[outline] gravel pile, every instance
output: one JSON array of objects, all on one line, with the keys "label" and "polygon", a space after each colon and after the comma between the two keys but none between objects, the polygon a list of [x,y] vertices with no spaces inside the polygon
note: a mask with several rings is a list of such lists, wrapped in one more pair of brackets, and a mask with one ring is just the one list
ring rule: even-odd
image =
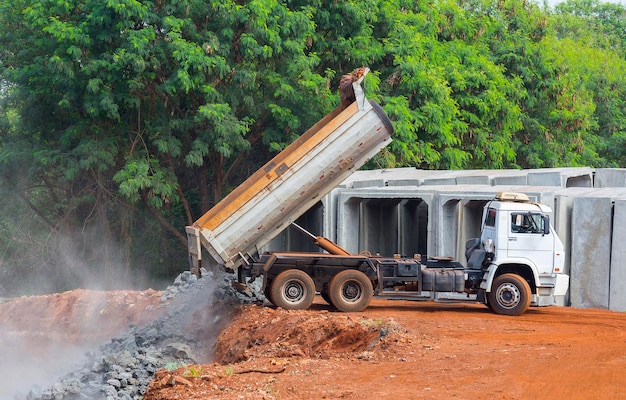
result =
[{"label": "gravel pile", "polygon": [[[14,400],[104,400],[125,400],[140,399],[150,383],[155,372],[160,369],[173,369],[189,364],[211,362],[212,348],[228,313],[234,304],[262,302],[264,298],[258,287],[245,296],[230,287],[234,276],[226,274],[218,276],[204,269],[200,280],[188,271],[179,275],[171,286],[165,289],[161,299],[164,315],[144,327],[131,326],[128,332],[112,339],[101,346],[98,352],[86,354],[87,361],[49,387],[33,387],[27,395],[16,394]],[[198,317],[197,311],[202,310],[203,317]]]}]

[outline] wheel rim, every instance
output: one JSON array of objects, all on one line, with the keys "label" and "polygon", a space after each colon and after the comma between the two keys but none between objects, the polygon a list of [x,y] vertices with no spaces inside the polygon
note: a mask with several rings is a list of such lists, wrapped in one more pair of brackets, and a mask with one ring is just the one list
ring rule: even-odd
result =
[{"label": "wheel rim", "polygon": [[290,281],[286,283],[283,289],[284,298],[289,302],[296,304],[301,302],[304,298],[306,294],[306,291],[303,283],[299,281]]},{"label": "wheel rim", "polygon": [[363,287],[361,285],[358,281],[346,281],[341,290],[341,295],[343,299],[347,302],[355,302],[359,300],[362,296],[363,291]]},{"label": "wheel rim", "polygon": [[511,283],[506,283],[499,286],[496,292],[496,299],[499,305],[505,308],[509,309],[513,308],[519,304],[521,300],[521,293],[518,287]]}]

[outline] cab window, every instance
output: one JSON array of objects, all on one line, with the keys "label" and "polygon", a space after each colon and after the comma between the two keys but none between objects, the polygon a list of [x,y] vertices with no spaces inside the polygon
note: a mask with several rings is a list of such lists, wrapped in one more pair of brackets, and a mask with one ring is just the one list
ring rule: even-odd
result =
[{"label": "cab window", "polygon": [[496,219],[496,215],[497,213],[495,209],[489,208],[487,212],[486,218],[485,221],[485,225],[490,227],[494,227],[495,225]]},{"label": "cab window", "polygon": [[544,233],[544,226],[543,228],[544,220],[541,214],[537,213],[511,213],[511,232],[516,233]]}]

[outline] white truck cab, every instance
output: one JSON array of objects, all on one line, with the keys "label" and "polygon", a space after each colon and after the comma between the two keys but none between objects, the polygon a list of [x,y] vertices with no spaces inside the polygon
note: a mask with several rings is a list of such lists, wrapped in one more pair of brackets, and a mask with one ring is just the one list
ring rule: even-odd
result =
[{"label": "white truck cab", "polygon": [[[550,222],[551,208],[546,205],[532,202],[525,194],[518,193],[500,192],[484,209],[481,243],[486,252],[489,263],[481,285],[486,294],[486,303],[491,307],[510,307],[509,313],[517,314],[520,308],[525,310],[529,305],[544,306],[556,304],[556,296],[564,296],[568,287],[569,277],[564,272],[564,261],[565,257],[564,246]],[[515,276],[522,278],[528,284],[510,281],[520,279]],[[527,289],[532,294],[527,297]]]}]

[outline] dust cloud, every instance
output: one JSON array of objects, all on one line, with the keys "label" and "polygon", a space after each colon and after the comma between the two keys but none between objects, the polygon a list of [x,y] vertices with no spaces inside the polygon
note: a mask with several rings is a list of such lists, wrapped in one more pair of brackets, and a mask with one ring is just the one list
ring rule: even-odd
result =
[{"label": "dust cloud", "polygon": [[80,347],[59,341],[45,344],[49,339],[45,337],[46,329],[42,326],[40,332],[29,332],[13,328],[9,326],[2,326],[0,330],[0,400],[7,400],[22,397],[36,384],[51,384],[55,378],[71,370],[72,366],[84,358],[85,352],[97,346]]},{"label": "dust cloud", "polygon": [[122,352],[137,354],[137,359],[131,362],[145,369],[137,375],[146,376],[148,380],[137,384],[147,387],[155,365],[145,365],[141,354],[151,354],[150,360],[160,360],[162,369],[171,360],[161,353],[171,341],[186,343],[193,351],[187,358],[199,363],[211,363],[218,334],[229,321],[234,304],[239,304],[239,299],[226,284],[231,278],[205,271],[203,278],[198,279],[185,270],[164,291],[93,291],[80,289],[56,294],[15,299],[0,306],[0,400],[25,400],[30,389],[37,387],[44,391],[52,387],[61,392],[76,389],[63,387],[64,377],[71,375],[85,377],[85,398],[97,399],[98,395],[90,397],[93,393],[102,393],[97,384],[106,385],[105,372],[93,373],[92,368],[93,360]]}]

